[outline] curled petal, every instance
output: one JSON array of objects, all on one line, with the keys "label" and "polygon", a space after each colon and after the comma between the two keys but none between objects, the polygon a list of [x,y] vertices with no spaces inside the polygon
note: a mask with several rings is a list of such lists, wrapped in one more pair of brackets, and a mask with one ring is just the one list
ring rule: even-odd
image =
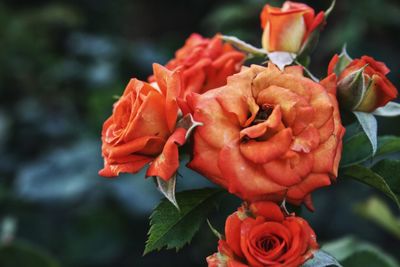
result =
[{"label": "curled petal", "polygon": [[146,175],[149,176],[157,176],[161,178],[165,181],[168,181],[174,174],[177,170],[179,166],[179,155],[178,146],[182,146],[185,142],[185,138],[187,130],[182,128],[178,128],[168,139],[164,147],[162,152],[152,163],[148,169]]},{"label": "curled petal", "polygon": [[265,218],[266,220],[271,221],[275,221],[280,222],[284,220],[284,215],[281,210],[281,209],[276,203],[267,201],[257,201],[259,202],[255,202],[251,203],[249,208],[252,212],[254,214],[257,216],[261,216]]},{"label": "curled petal", "polygon": [[240,144],[240,151],[246,159],[250,160],[255,163],[261,164],[266,163],[279,157],[286,153],[292,141],[292,133],[291,129],[287,128],[277,133],[273,136],[267,140],[263,141],[257,141],[251,140]]}]

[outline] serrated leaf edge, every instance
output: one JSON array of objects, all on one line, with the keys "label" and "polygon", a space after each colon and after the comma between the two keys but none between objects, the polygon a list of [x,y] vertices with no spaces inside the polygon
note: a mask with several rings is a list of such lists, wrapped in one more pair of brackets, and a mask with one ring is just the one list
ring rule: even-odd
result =
[{"label": "serrated leaf edge", "polygon": [[[167,246],[167,250],[172,248],[167,245],[164,245],[160,247],[155,247],[151,249],[148,249],[148,245],[153,227],[154,227],[154,224],[152,223],[152,219],[155,213],[156,212],[153,212],[150,217],[150,228],[148,234],[148,240],[147,238],[145,249],[143,253],[143,256],[155,250],[160,251],[163,247]],[[186,216],[192,212],[197,207],[203,204],[212,197],[221,193],[223,191],[221,190],[215,190],[210,196],[204,199],[196,205],[183,216]],[[156,241],[153,243],[157,243],[161,238],[165,236],[165,233],[167,233],[180,222],[183,217],[181,217],[181,218],[168,228],[168,230]],[[177,251],[181,248],[186,244],[190,242],[189,240],[188,242],[184,242],[181,247],[176,247]],[[162,204],[165,199],[164,200],[160,202],[154,210],[158,210],[156,209]],[[196,231],[197,232],[198,228]]]}]

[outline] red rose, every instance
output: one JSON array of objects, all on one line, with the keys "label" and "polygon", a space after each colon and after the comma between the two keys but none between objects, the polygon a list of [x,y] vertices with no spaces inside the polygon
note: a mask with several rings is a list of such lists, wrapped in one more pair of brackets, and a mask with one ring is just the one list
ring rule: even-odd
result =
[{"label": "red rose", "polygon": [[[164,66],[170,70],[180,68],[182,73],[183,85],[180,95],[181,99],[185,99],[190,92],[201,93],[226,84],[227,77],[238,72],[245,58],[245,54],[236,50],[229,44],[222,42],[218,35],[211,39],[205,38],[198,34],[192,34],[186,41],[185,45],[176,52],[175,57]],[[154,75],[148,79],[154,81]]]},{"label": "red rose", "polygon": [[207,258],[208,266],[211,267],[218,266],[241,267],[262,267],[266,266],[283,267],[298,267],[312,257],[314,251],[318,249],[315,233],[309,225],[304,219],[290,215],[287,216],[283,213],[278,205],[272,202],[258,202],[251,204],[249,208],[241,207],[226,220],[225,231],[226,240],[219,240],[218,252]]},{"label": "red rose", "polygon": [[286,1],[281,8],[272,7],[266,4],[260,16],[261,18],[261,25],[264,30],[262,38],[262,47],[269,52],[279,51],[283,51],[295,53],[299,52],[311,33],[320,25],[324,22],[324,12],[321,12],[315,17],[315,10],[305,4]]},{"label": "red rose", "polygon": [[230,77],[226,86],[209,91],[202,95],[193,94],[188,100],[196,121],[203,123],[203,126],[197,128],[194,137],[193,159],[188,166],[245,200],[251,201],[268,199],[278,201],[286,198],[290,203],[299,204],[304,201],[311,208],[310,193],[317,188],[329,185],[330,179],[336,177],[341,153],[344,130],[340,117],[334,90],[329,87],[329,92],[321,85],[303,76],[302,67],[288,67],[282,72],[275,65],[269,64],[268,68],[253,65]]},{"label": "red rose", "polygon": [[[355,59],[351,61],[339,75],[338,80],[338,93],[339,99],[344,106],[354,111],[371,112],[375,110],[376,108],[384,106],[390,101],[396,98],[398,93],[394,85],[385,77],[390,71],[384,63],[375,60],[371,57],[367,56],[362,56],[361,59]],[[350,84],[355,77],[355,73],[364,67],[363,76],[363,80],[365,89],[365,93],[359,94],[353,90],[359,90]],[[329,63],[328,74],[330,74],[334,72],[340,57],[336,54]]]},{"label": "red rose", "polygon": [[180,80],[178,72],[172,72],[159,65],[154,64],[154,78],[157,84],[153,86],[133,78],[129,83],[120,99],[114,104],[113,113],[104,123],[102,133],[102,154],[104,158],[104,168],[98,173],[102,176],[110,177],[117,176],[122,172],[129,173],[136,173],[147,164],[153,162],[147,172],[147,176],[158,176],[167,181],[174,174],[179,165],[177,145],[182,145],[185,141],[186,130],[182,128],[176,128],[176,122],[178,114],[176,99],[180,92]]}]

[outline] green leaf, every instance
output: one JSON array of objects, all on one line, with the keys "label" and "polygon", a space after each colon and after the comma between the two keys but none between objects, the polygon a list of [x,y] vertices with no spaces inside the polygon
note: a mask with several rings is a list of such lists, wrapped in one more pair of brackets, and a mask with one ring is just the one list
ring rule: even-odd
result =
[{"label": "green leaf", "polygon": [[342,157],[340,163],[340,168],[344,168],[350,166],[363,162],[371,158],[372,154],[372,150],[368,138],[364,132],[360,132],[347,139],[343,143],[343,148]]},{"label": "green leaf", "polygon": [[354,165],[345,169],[340,173],[345,177],[351,178],[370,186],[375,188],[379,190],[385,194],[395,202],[400,209],[400,196],[395,194],[390,186],[384,178],[372,170],[360,165]]},{"label": "green leaf", "polygon": [[356,212],[361,216],[377,224],[395,236],[400,239],[400,218],[396,218],[384,201],[376,197],[372,197],[363,203],[357,204],[355,207]]},{"label": "green leaf", "polygon": [[314,257],[306,262],[306,263],[301,266],[303,267],[328,267],[333,266],[342,267],[342,265],[332,256],[325,252],[321,250],[317,250],[319,251],[314,252]]},{"label": "green leaf", "polygon": [[194,235],[198,230],[200,226],[205,220],[208,214],[212,209],[216,203],[216,201],[223,191],[219,189],[206,188],[196,190],[184,191],[176,194],[176,198],[181,210],[179,212],[168,200],[164,199],[161,202],[154,210],[150,218],[150,224],[151,226],[148,235],[149,235],[144,252],[144,255],[155,250],[159,250],[164,247],[168,249],[176,248],[178,250],[191,241]]},{"label": "green leaf", "polygon": [[355,111],[352,113],[354,113],[360,124],[362,128],[366,134],[371,144],[373,154],[374,156],[377,150],[377,121],[373,114],[362,112]]},{"label": "green leaf", "polygon": [[[367,137],[364,132],[360,132],[355,134],[350,137],[344,138],[343,147],[342,157],[340,163],[340,168],[344,168],[347,167],[364,162],[372,158],[372,150]],[[400,152],[400,137],[394,136],[379,136],[378,139],[378,148],[375,157],[383,156],[391,153]],[[346,135],[347,133],[347,128],[346,129]]]},{"label": "green leaf", "polygon": [[352,60],[350,56],[348,54],[346,48],[346,44],[344,44],[342,50],[342,51],[339,55],[339,59],[334,68],[334,72],[339,78],[339,76],[346,67],[350,64]]},{"label": "green leaf", "polygon": [[42,249],[29,243],[21,241],[16,241],[12,243],[7,245],[0,245],[0,266],[9,267],[20,267],[24,266],[35,267],[60,267],[59,263],[45,251]]},{"label": "green leaf", "polygon": [[395,102],[388,102],[385,106],[378,108],[373,112],[374,115],[388,117],[392,117],[399,116],[400,114],[400,104]]},{"label": "green leaf", "polygon": [[375,246],[366,242],[357,240],[353,237],[346,237],[341,239],[328,243],[322,246],[322,249],[335,257],[343,266],[356,267],[397,267],[399,266],[395,259],[381,250]]},{"label": "green leaf", "polygon": [[165,181],[161,178],[157,176],[158,177],[154,177],[158,190],[179,210],[179,207],[175,197],[175,192],[177,175],[175,173],[175,175],[171,177],[168,181]]},{"label": "green leaf", "polygon": [[392,153],[400,151],[400,137],[396,136],[380,136],[382,137],[378,137],[378,149],[376,155],[377,156],[381,156]]},{"label": "green leaf", "polygon": [[241,51],[251,54],[255,56],[267,56],[267,52],[263,49],[254,47],[254,46],[243,41],[236,37],[232,36],[227,36],[223,35],[222,37],[221,35],[222,40],[231,44]]},{"label": "green leaf", "polygon": [[383,177],[387,183],[396,195],[400,196],[400,160],[384,159],[375,164],[372,168],[373,171]]}]

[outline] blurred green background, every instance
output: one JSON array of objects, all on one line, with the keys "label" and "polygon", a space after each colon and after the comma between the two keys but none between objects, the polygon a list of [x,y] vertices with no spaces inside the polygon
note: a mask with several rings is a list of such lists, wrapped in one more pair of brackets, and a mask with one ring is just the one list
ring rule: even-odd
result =
[{"label": "blurred green background", "polygon": [[[126,175],[112,181],[97,176],[97,172],[102,166],[100,136],[102,122],[110,115],[115,95],[120,95],[131,76],[146,79],[151,72],[152,62],[165,63],[193,31],[210,37],[218,32],[237,36],[259,47],[261,34],[259,13],[266,0],[219,1],[207,0],[142,0],[66,0],[62,1],[2,0],[0,4],[0,254],[1,266],[30,267],[43,266],[90,267],[143,266],[205,266],[205,257],[216,251],[217,241],[205,225],[191,244],[178,253],[171,251],[163,251],[142,257],[151,210],[159,201],[160,195],[151,180],[145,180],[142,172],[136,176]],[[350,54],[355,57],[367,54],[385,62],[392,71],[389,76],[395,86],[400,87],[400,2],[396,0],[338,0],[314,54],[311,69],[317,76],[324,76],[329,59],[346,42]],[[358,183],[339,179],[336,185],[320,190],[314,194],[316,213],[304,213],[317,233],[320,243],[350,234],[376,244],[399,259],[400,239],[354,211],[354,205],[365,201],[374,194],[381,197],[398,217],[398,210],[381,194]],[[232,197],[225,199],[218,211],[209,218],[217,228],[223,229],[224,218],[236,208],[239,201]],[[183,176],[178,182],[178,190],[203,186],[209,183],[183,167]],[[400,134],[399,119],[382,120],[380,134]],[[330,1],[308,1],[317,11],[327,9]],[[282,1],[269,1],[278,6]]]}]

